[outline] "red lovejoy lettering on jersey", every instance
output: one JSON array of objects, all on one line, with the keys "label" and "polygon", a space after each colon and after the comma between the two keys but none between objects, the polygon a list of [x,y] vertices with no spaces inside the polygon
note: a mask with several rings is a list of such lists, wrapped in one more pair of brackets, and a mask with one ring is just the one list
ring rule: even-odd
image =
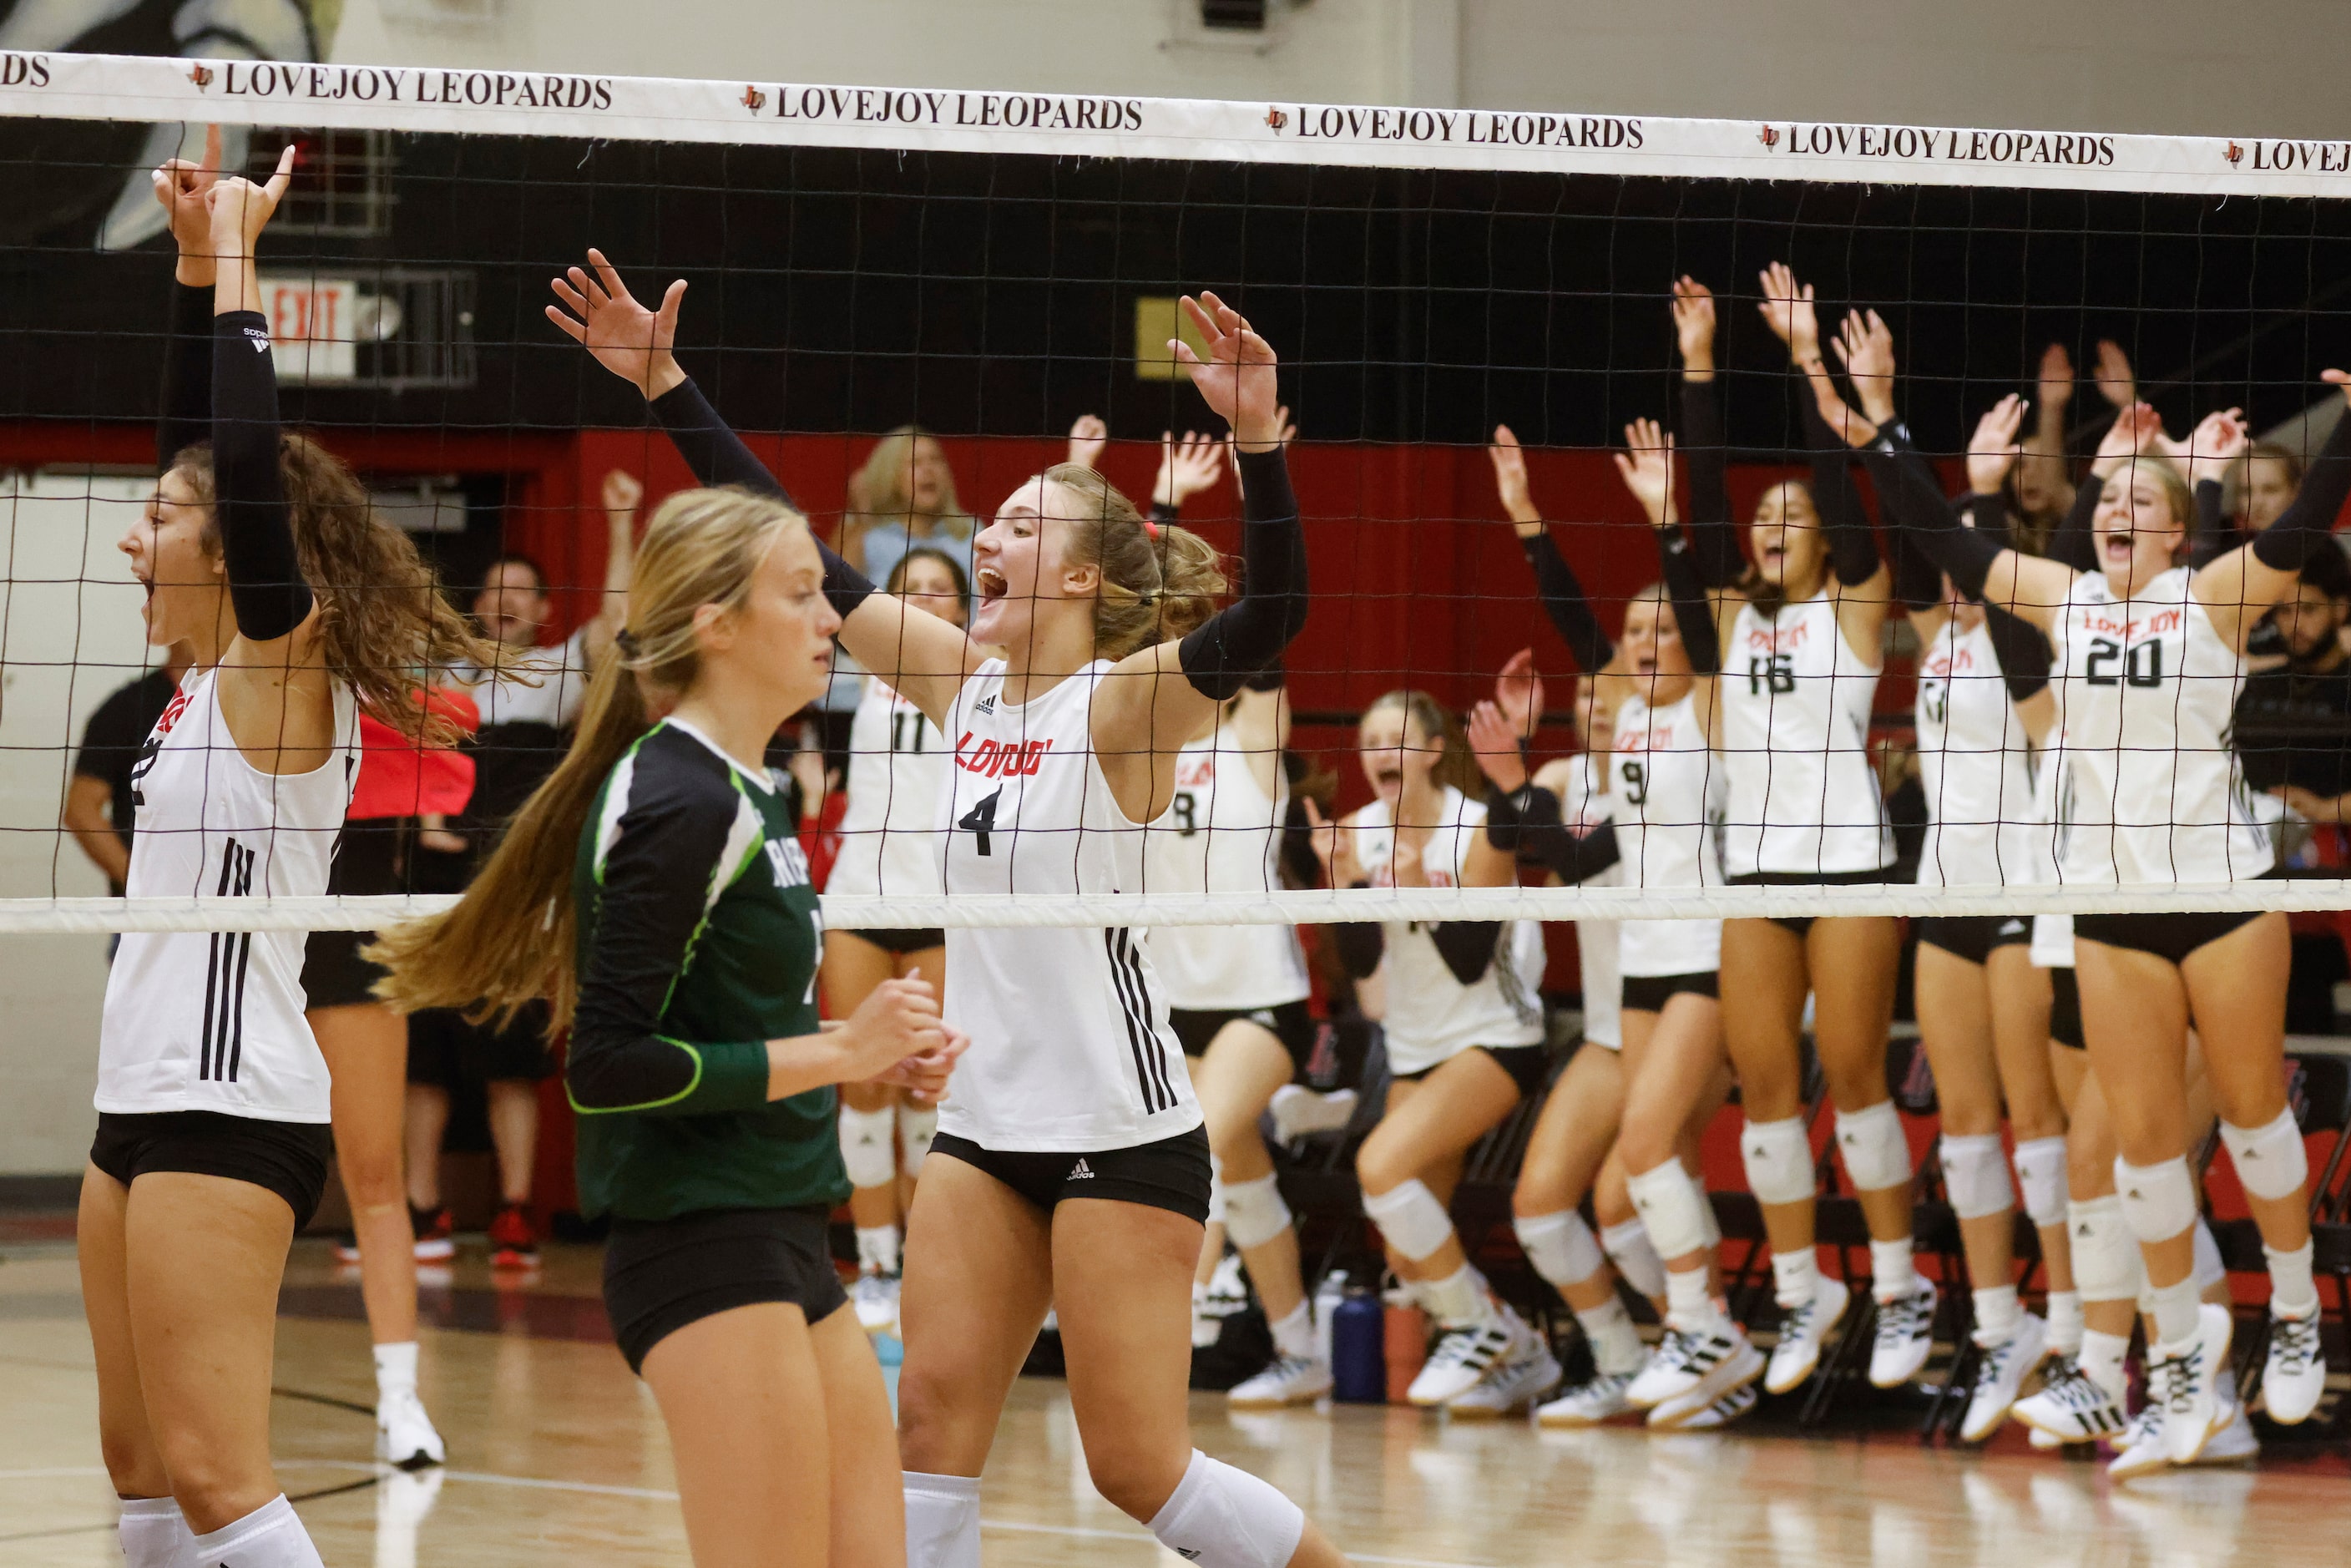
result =
[{"label": "red lovejoy lettering on jersey", "polygon": [[1053,743],[1050,739],[1008,744],[991,738],[981,741],[977,747],[969,749],[973,735],[967,731],[957,741],[954,757],[957,768],[987,777],[1035,776],[1042,758]]}]

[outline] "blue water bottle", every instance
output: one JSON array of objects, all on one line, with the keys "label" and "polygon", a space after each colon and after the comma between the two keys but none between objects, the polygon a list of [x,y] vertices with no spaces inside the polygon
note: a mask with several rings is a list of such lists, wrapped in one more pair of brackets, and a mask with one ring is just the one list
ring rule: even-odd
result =
[{"label": "blue water bottle", "polygon": [[1333,1379],[1332,1398],[1336,1403],[1383,1404],[1386,1401],[1384,1312],[1379,1295],[1368,1288],[1351,1284],[1343,1299],[1332,1312],[1331,1360]]}]

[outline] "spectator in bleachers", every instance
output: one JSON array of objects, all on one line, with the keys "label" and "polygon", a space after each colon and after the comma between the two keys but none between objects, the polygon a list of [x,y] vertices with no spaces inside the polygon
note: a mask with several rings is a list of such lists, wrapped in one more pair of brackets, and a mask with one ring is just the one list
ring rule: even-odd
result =
[{"label": "spectator in bleachers", "polygon": [[111,896],[123,896],[137,802],[131,777],[140,753],[189,665],[186,644],[173,644],[162,663],[115,691],[93,712],[85,727],[64,805],[63,824],[106,878]]},{"label": "spectator in bleachers", "polygon": [[2351,562],[2339,549],[2316,552],[2301,572],[2296,595],[2273,612],[2286,659],[2281,666],[2249,676],[2236,706],[2234,734],[2250,786],[2283,800],[2293,810],[2314,824],[2342,826],[2351,818],[2351,661],[2338,637],[2351,615]]}]

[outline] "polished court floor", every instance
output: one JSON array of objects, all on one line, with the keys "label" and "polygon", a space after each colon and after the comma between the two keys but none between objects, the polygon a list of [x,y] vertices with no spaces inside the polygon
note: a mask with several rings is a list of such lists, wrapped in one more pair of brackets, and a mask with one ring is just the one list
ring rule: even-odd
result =
[{"label": "polished court floor", "polygon": [[[2188,1472],[2118,1490],[2089,1465],[2032,1457],[2012,1430],[1980,1455],[1924,1449],[1907,1435],[1827,1438],[1760,1433],[1652,1438],[1637,1428],[1548,1435],[1519,1424],[1460,1425],[1383,1407],[1236,1417],[1213,1396],[1194,1403],[1199,1445],[1273,1479],[1313,1511],[1359,1563],[1428,1566],[1594,1563],[1817,1568],[1858,1563],[1996,1568],[2213,1568],[2351,1563],[2351,1472],[2339,1453],[2313,1451],[2253,1470]],[[302,1243],[290,1275],[279,1339],[276,1439],[282,1478],[331,1566],[684,1564],[667,1448],[656,1409],[601,1334],[591,1252],[558,1249],[531,1284],[496,1289],[480,1262],[464,1260],[427,1288],[423,1392],[450,1444],[448,1469],[411,1478],[370,1464],[371,1373],[354,1288],[318,1242]],[[93,1384],[69,1242],[0,1245],[0,1565],[71,1568],[119,1563],[110,1490],[98,1464]],[[988,1568],[1178,1563],[1092,1491],[1061,1385],[1028,1379],[1017,1390],[987,1476],[984,1540]]]}]

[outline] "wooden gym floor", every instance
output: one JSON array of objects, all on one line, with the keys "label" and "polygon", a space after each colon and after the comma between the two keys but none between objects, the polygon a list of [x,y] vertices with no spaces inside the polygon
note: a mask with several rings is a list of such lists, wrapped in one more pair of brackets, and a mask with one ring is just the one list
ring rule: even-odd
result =
[{"label": "wooden gym floor", "polygon": [[[1522,1424],[1456,1425],[1391,1408],[1234,1416],[1217,1396],[1195,1396],[1196,1438],[1206,1450],[1263,1474],[1304,1504],[1359,1563],[1429,1568],[1589,1563],[1790,1568],[1876,1563],[1919,1568],[2211,1568],[2351,1563],[2351,1474],[2339,1452],[2313,1448],[2252,1470],[2185,1472],[2116,1489],[2092,1465],[2032,1457],[2012,1427],[1980,1455],[1922,1448],[1907,1433],[1820,1437],[1762,1432],[1652,1438],[1639,1428],[1539,1434]],[[331,1566],[684,1564],[667,1449],[657,1411],[602,1335],[592,1250],[555,1247],[536,1280],[496,1287],[476,1252],[427,1282],[423,1393],[450,1445],[449,1469],[418,1477],[384,1473],[370,1462],[371,1372],[355,1285],[319,1241],[298,1244],[281,1318],[275,1420],[281,1476]],[[111,1494],[98,1461],[94,1388],[69,1240],[0,1245],[0,1563],[14,1568],[88,1568],[119,1563]],[[987,1475],[983,1522],[987,1564],[1070,1568],[1178,1562],[1092,1492],[1061,1385],[1025,1379],[1014,1395]]]}]

